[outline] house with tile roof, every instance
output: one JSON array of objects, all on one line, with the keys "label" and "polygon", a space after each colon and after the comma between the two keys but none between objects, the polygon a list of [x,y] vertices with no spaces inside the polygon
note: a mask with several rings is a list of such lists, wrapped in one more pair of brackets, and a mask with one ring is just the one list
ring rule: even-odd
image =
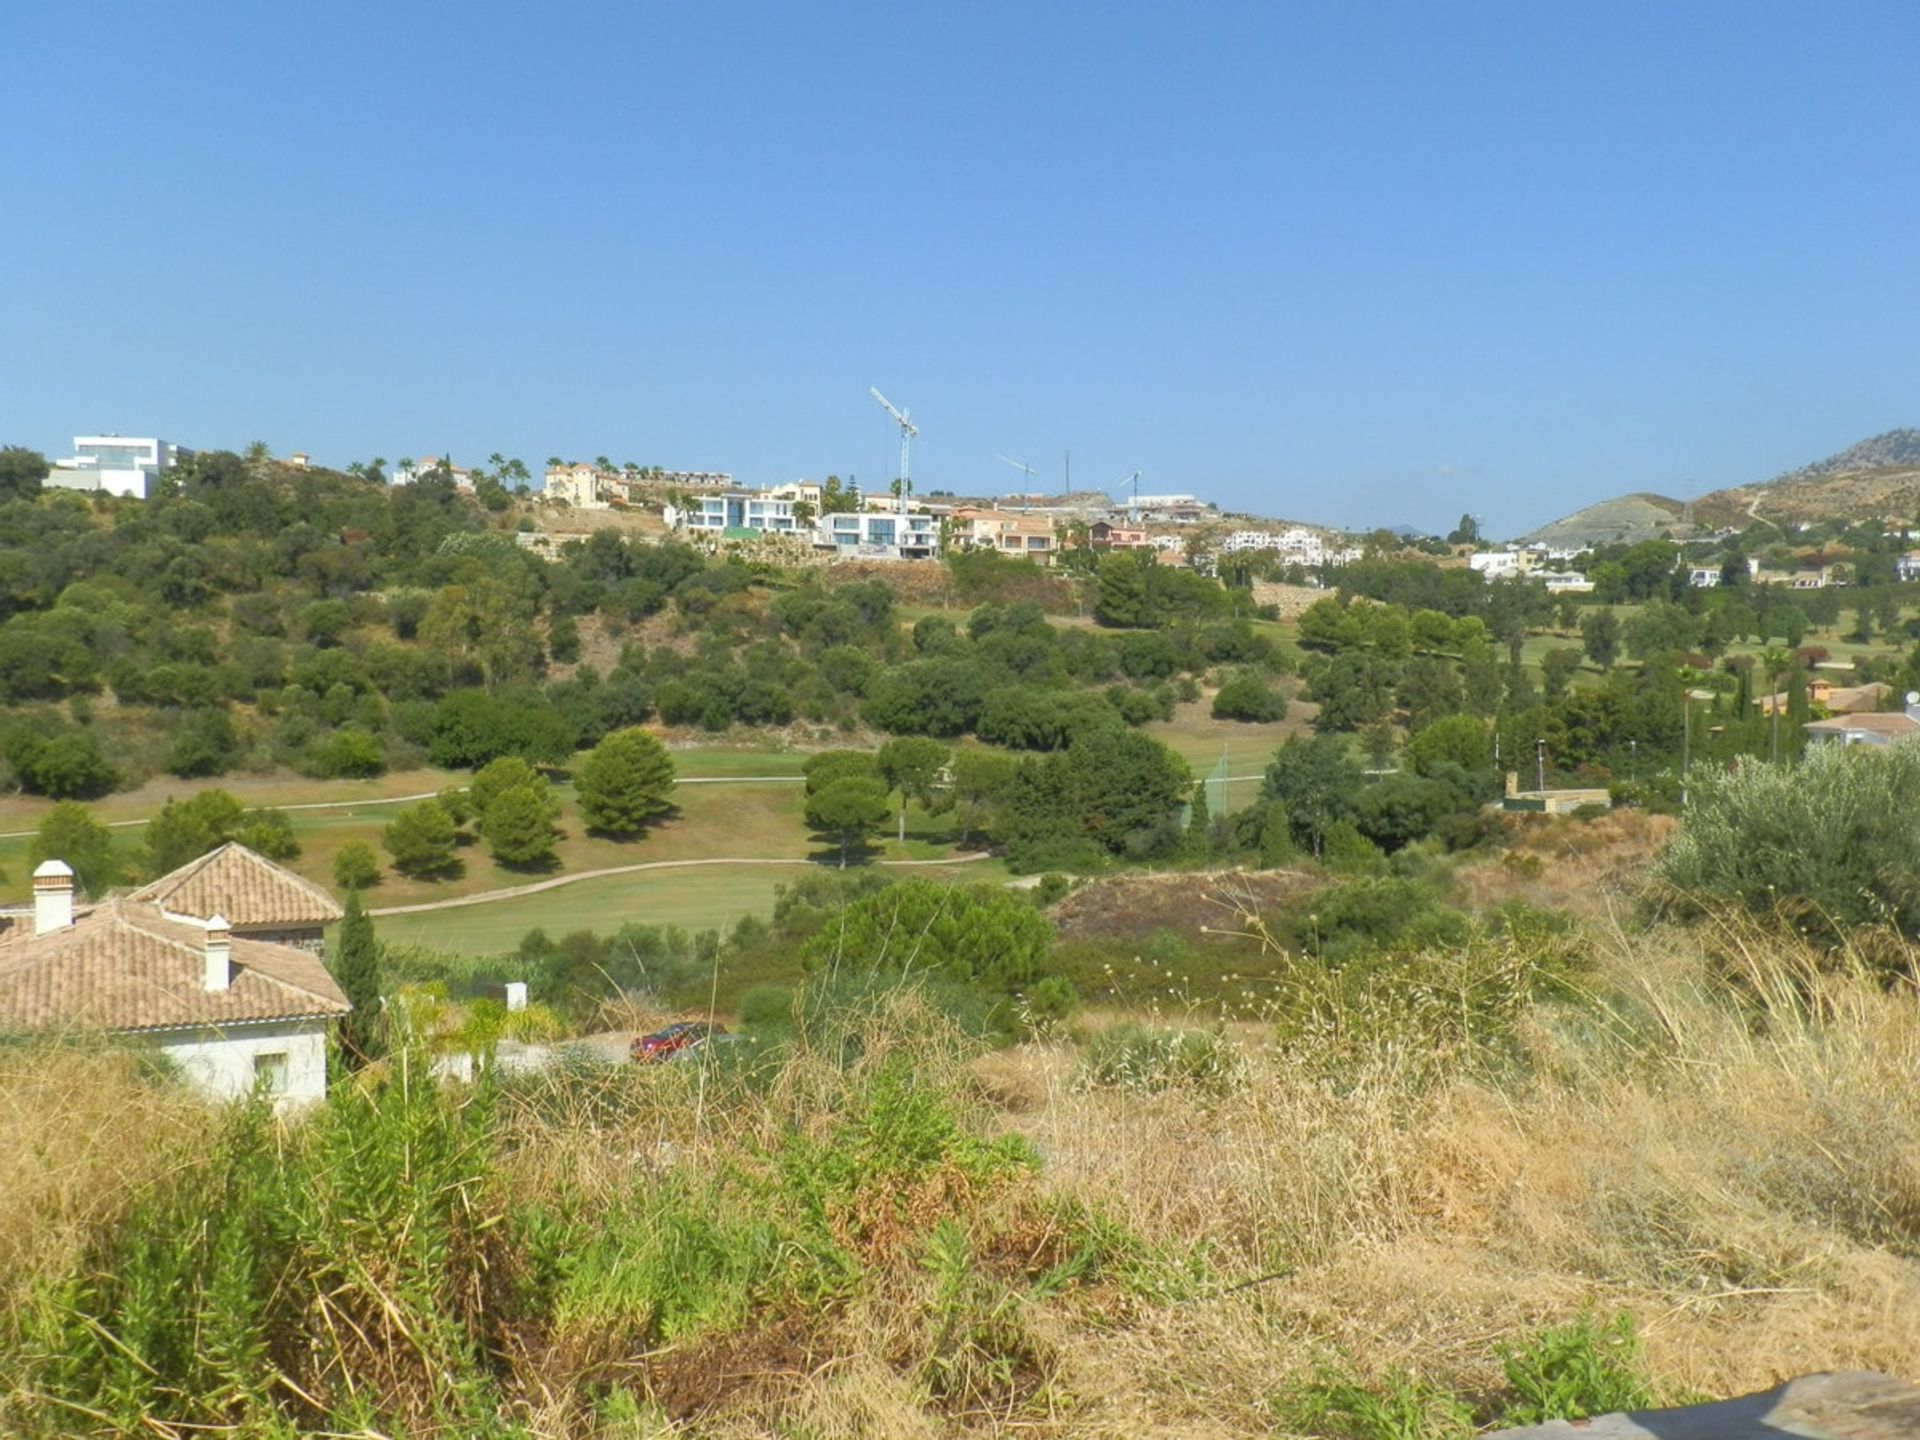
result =
[{"label": "house with tile roof", "polygon": [[[54,1029],[111,1032],[145,1039],[174,1062],[189,1081],[216,1100],[240,1097],[263,1085],[282,1107],[324,1099],[329,1031],[352,1007],[314,949],[257,934],[301,933],[317,913],[310,895],[301,914],[287,908],[305,882],[240,846],[242,854],[211,866],[197,862],[142,890],[77,911],[72,869],[55,858],[35,870],[33,911],[0,916],[0,1030]],[[236,877],[235,908],[254,919],[254,934],[239,933],[207,887],[209,874]],[[149,893],[184,875],[185,881],[156,900]],[[295,885],[263,878],[262,865]]]},{"label": "house with tile roof", "polygon": [[236,937],[294,946],[319,955],[324,949],[324,928],[340,919],[344,912],[338,902],[322,887],[269,860],[239,842],[228,842],[133,892],[129,899],[202,924],[215,914],[225,916]]},{"label": "house with tile roof", "polygon": [[1810,744],[1825,744],[1887,746],[1899,741],[1920,737],[1920,703],[1911,694],[1903,711],[1835,715],[1805,724],[1803,728]]}]

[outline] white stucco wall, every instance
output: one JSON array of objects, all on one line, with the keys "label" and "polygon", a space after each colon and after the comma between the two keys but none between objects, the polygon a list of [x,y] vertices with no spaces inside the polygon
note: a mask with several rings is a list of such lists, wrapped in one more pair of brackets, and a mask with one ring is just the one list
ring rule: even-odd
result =
[{"label": "white stucco wall", "polygon": [[176,1063],[188,1080],[212,1098],[224,1101],[250,1094],[255,1083],[257,1055],[283,1053],[287,1058],[287,1085],[278,1102],[285,1108],[322,1100],[326,1095],[327,1024],[317,1020],[234,1026],[225,1030],[206,1028],[158,1033],[152,1038],[163,1053]]}]

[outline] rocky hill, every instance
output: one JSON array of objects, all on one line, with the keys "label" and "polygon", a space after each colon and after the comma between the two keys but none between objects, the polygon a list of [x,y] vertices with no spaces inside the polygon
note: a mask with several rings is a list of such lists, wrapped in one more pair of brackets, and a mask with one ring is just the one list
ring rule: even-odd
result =
[{"label": "rocky hill", "polygon": [[1627,543],[1679,533],[1686,530],[1684,502],[1655,494],[1643,492],[1599,502],[1536,530],[1524,538],[1527,542],[1559,547],[1583,548],[1602,544]]},{"label": "rocky hill", "polygon": [[1664,536],[1678,539],[1721,528],[1743,529],[1761,520],[1786,525],[1823,521],[1879,519],[1909,523],[1920,517],[1920,429],[1902,428],[1863,440],[1829,457],[1763,482],[1716,490],[1687,503],[1644,492],[1598,503],[1540,528],[1525,538],[1528,542],[1555,545],[1582,545],[1637,541]]}]

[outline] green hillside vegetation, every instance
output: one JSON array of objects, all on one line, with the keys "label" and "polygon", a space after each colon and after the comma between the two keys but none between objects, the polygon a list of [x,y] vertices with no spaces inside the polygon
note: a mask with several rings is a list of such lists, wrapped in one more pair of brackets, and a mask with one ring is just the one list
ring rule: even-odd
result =
[{"label": "green hillside vegetation", "polygon": [[[1748,554],[1775,568],[1796,558],[1778,534],[1689,549],[1659,539],[1587,552],[1588,597],[1483,577],[1378,539],[1294,620],[1260,614],[1249,589],[1275,562],[1238,556],[1224,578],[1073,548],[1060,574],[980,555],[877,577],[791,572],[608,531],[547,561],[513,542],[519,502],[492,476],[479,496],[208,455],[146,504],[30,493],[0,503],[5,870],[16,895],[37,857],[61,853],[96,894],[236,838],[353,897],[329,961],[364,996],[326,1106],[279,1116],[262,1100],[212,1112],[138,1048],[83,1035],[0,1035],[0,1429],[11,1435],[696,1436],[1294,1434],[1336,1440],[1462,1440],[1483,1428],[1764,1386],[1790,1370],[1903,1367],[1920,1347],[1920,1021],[1915,1020],[1914,751],[1801,750],[1816,677],[1920,682],[1913,587],[1897,582],[1899,536],[1843,524],[1795,537],[1847,581],[1819,591],[1746,583]],[[1614,811],[1551,819],[1492,808],[1507,769],[1610,793]],[[729,1027],[675,1062],[631,1064],[627,1039],[677,1017]],[[473,1085],[435,1078],[456,1057],[478,1062]],[[1694,588],[1687,569],[1719,563],[1728,584]]]}]

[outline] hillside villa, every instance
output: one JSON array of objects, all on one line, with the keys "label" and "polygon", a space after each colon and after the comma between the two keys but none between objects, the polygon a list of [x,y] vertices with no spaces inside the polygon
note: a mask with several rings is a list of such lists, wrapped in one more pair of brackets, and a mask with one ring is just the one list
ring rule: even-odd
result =
[{"label": "hillside villa", "polygon": [[1053,521],[1049,517],[996,509],[961,508],[954,511],[950,528],[950,541],[960,549],[989,549],[1011,557],[1025,557],[1043,566],[1051,564],[1057,546]]},{"label": "hillside villa", "polygon": [[1920,705],[1910,697],[1903,711],[1839,715],[1807,723],[1802,727],[1810,744],[1868,745],[1881,747],[1920,736]]},{"label": "hillside villa", "polygon": [[[1871,682],[1858,686],[1836,686],[1822,676],[1809,680],[1807,698],[1811,706],[1822,708],[1830,715],[1856,715],[1880,711],[1894,693],[1891,686],[1883,682]],[[1778,692],[1772,695],[1756,697],[1752,703],[1765,716],[1777,711],[1785,713],[1790,703],[1788,692]]]}]

